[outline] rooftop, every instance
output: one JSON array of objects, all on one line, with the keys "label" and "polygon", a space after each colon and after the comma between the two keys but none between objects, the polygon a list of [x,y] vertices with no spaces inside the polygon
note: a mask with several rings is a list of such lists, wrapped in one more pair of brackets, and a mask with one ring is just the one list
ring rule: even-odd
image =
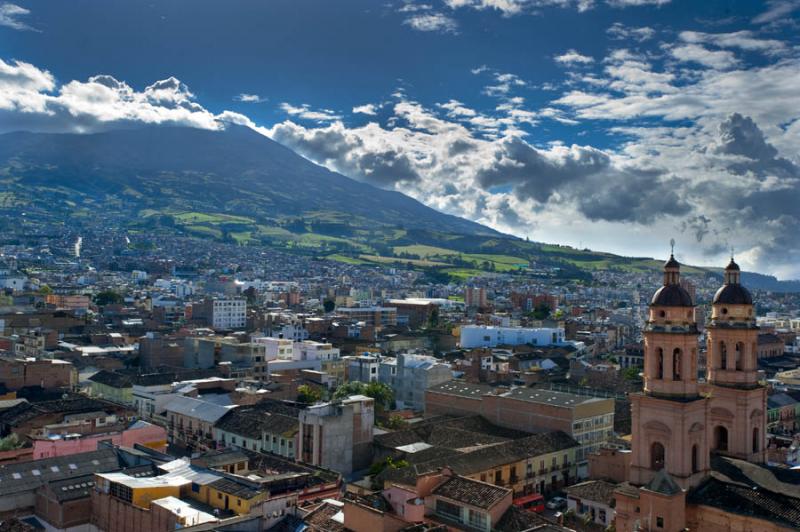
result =
[{"label": "rooftop", "polygon": [[483,509],[489,509],[504,498],[511,495],[513,491],[509,489],[495,486],[487,483],[473,480],[455,475],[435,488],[432,493],[437,496],[449,499]]}]

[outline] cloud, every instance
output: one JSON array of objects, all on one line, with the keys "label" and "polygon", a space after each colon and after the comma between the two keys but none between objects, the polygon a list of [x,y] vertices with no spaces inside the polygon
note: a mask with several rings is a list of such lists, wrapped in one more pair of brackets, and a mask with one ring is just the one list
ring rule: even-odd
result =
[{"label": "cloud", "polygon": [[623,8],[627,7],[650,6],[658,6],[665,5],[671,2],[671,0],[606,0],[609,5],[613,7]]},{"label": "cloud", "polygon": [[723,48],[737,48],[747,51],[756,51],[774,54],[784,51],[785,47],[784,43],[775,39],[764,39],[756,38],[752,31],[743,30],[735,32],[714,34],[691,31],[684,31],[679,34],[679,38],[684,42],[698,44],[711,44]]},{"label": "cloud", "polygon": [[672,57],[682,62],[694,62],[709,67],[722,70],[734,67],[739,63],[732,52],[724,50],[710,50],[702,46],[695,44],[688,44],[675,47],[670,52]]},{"label": "cloud", "polygon": [[640,42],[646,41],[654,37],[656,32],[653,28],[647,27],[631,27],[623,25],[622,23],[616,22],[607,29],[607,33],[612,39],[621,40],[631,39]]},{"label": "cloud", "polygon": [[299,106],[295,106],[286,102],[282,102],[279,107],[290,116],[295,116],[302,119],[318,122],[328,122],[342,118],[333,111],[329,109],[322,109],[314,110],[307,104],[302,104]]},{"label": "cloud", "polygon": [[352,108],[352,112],[355,113],[369,115],[376,115],[378,107],[374,104],[365,104],[360,106],[356,106]]},{"label": "cloud", "polygon": [[245,103],[263,103],[269,100],[268,98],[259,96],[258,94],[241,93],[234,97],[234,101]]},{"label": "cloud", "polygon": [[449,33],[453,34],[457,33],[458,25],[454,19],[441,13],[430,12],[415,14],[405,19],[403,23],[418,31]]},{"label": "cloud", "polygon": [[774,23],[785,17],[794,11],[800,9],[800,0],[773,0],[767,2],[768,9],[754,18],[753,22],[757,24],[763,24]]},{"label": "cloud", "polygon": [[16,30],[25,31],[39,31],[19,19],[30,15],[30,10],[12,3],[2,3],[0,6],[0,26],[8,27]]},{"label": "cloud", "polygon": [[562,64],[589,64],[594,62],[594,59],[591,57],[583,55],[572,48],[565,53],[558,55],[554,57],[555,61]]}]

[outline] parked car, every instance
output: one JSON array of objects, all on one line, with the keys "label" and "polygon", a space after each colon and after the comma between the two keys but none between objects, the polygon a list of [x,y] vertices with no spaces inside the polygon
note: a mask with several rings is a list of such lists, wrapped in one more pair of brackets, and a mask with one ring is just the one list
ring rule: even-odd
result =
[{"label": "parked car", "polygon": [[561,510],[565,509],[567,505],[567,500],[563,497],[557,496],[552,498],[547,502],[546,507],[552,510]]}]

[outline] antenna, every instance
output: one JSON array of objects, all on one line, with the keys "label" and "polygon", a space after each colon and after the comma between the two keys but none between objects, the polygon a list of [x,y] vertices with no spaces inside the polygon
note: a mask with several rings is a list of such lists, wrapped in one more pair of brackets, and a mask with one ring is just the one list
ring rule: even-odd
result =
[{"label": "antenna", "polygon": [[734,247],[732,244],[731,249],[731,259],[733,262],[734,258]]},{"label": "antenna", "polygon": [[671,254],[674,254],[675,239],[673,238],[671,239],[670,240]]}]

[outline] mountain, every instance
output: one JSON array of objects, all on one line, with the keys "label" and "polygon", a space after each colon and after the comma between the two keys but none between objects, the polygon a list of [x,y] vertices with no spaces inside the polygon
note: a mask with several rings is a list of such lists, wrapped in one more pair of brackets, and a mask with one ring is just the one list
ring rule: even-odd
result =
[{"label": "mountain", "polygon": [[435,227],[442,231],[472,235],[500,236],[497,232],[474,222],[438,212],[398,192],[384,190],[356,181],[312,163],[287,148],[244,126],[229,125],[223,132],[184,127],[148,127],[91,134],[8,133],[0,136],[0,169],[5,169],[2,184],[25,196],[25,189],[61,190],[69,197],[100,199],[121,194],[142,209],[175,212],[209,212],[248,216],[260,223],[279,221],[298,216],[329,216],[357,225],[361,222],[420,229]]},{"label": "mountain", "polygon": [[[526,268],[535,275],[588,280],[595,269],[653,273],[661,269],[661,261],[531,242],[503,234],[476,223],[436,211],[400,193],[379,189],[318,166],[287,148],[244,126],[229,126],[223,131],[161,126],[109,131],[95,134],[54,134],[19,132],[0,135],[0,243],[39,233],[62,233],[63,225],[77,231],[115,227],[140,234],[166,233],[216,239],[246,245],[259,245],[356,264],[399,263],[428,271],[432,279],[465,278],[487,271],[513,271]],[[799,291],[798,282],[782,282],[767,276],[752,274],[747,278],[756,287],[779,291]],[[685,267],[688,273],[719,276],[719,270]]]}]

